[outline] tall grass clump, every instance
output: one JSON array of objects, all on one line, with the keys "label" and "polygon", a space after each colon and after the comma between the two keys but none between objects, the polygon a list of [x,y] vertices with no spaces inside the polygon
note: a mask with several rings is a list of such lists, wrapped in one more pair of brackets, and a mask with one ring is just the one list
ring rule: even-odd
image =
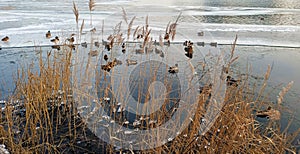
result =
[{"label": "tall grass clump", "polygon": [[[269,105],[279,110],[283,98],[290,88],[292,83],[283,88],[279,94],[277,106],[265,99],[265,88],[270,75],[271,68],[264,74],[262,86],[258,89],[251,84],[249,74],[242,76],[232,70],[232,64],[239,58],[234,54],[237,37],[234,41],[232,48],[228,53],[229,57],[223,71],[231,75],[235,72],[238,77],[238,86],[228,84],[224,101],[225,103],[212,127],[204,134],[199,133],[199,129],[207,109],[207,101],[211,96],[211,83],[205,83],[202,92],[196,95],[200,99],[197,103],[195,115],[191,119],[191,123],[178,136],[159,147],[142,151],[135,151],[131,149],[119,149],[104,142],[95,136],[87,126],[86,121],[80,115],[79,107],[83,104],[79,100],[75,100],[73,94],[74,90],[79,91],[96,83],[91,83],[89,68],[100,65],[92,65],[93,61],[99,62],[103,59],[102,54],[92,54],[95,52],[102,53],[110,48],[111,52],[121,52],[122,43],[127,43],[123,37],[123,30],[128,42],[138,40],[138,45],[126,45],[126,52],[134,52],[140,54],[155,53],[162,58],[171,50],[173,45],[168,46],[175,37],[181,13],[177,16],[175,22],[168,22],[164,38],[160,35],[157,44],[153,39],[148,15],[145,19],[145,25],[137,25],[133,33],[135,16],[132,17],[130,23],[124,8],[122,8],[123,16],[127,27],[122,29],[122,22],[117,23],[112,33],[96,50],[80,48],[76,46],[75,50],[71,49],[66,45],[62,45],[62,50],[49,49],[45,51],[41,49],[36,49],[40,52],[38,64],[31,63],[23,66],[17,71],[16,88],[14,95],[10,98],[2,112],[0,122],[0,143],[6,145],[11,153],[124,153],[227,153],[295,153],[295,148],[292,143],[300,131],[290,134],[280,128],[278,119],[270,119],[263,123],[257,120],[257,110],[265,110]],[[117,60],[112,53],[107,61],[100,64],[102,68],[112,67],[104,74],[119,75],[113,69],[117,64]],[[84,19],[79,30],[79,13],[75,3],[73,3],[73,10],[78,32],[77,41],[84,30]],[[170,118],[165,116],[168,111],[161,109],[159,116],[152,114],[148,117],[157,119],[157,126]],[[92,25],[92,11],[95,5],[95,1],[89,0],[90,19]],[[198,61],[203,64],[201,68],[192,68],[194,74],[194,69],[202,69],[203,72],[207,71],[205,61]],[[122,116],[115,116],[114,122],[124,120]],[[87,83],[74,86],[75,82],[82,80]],[[101,105],[106,103],[100,98],[94,98]],[[72,71],[84,72],[79,76],[74,76]],[[151,128],[155,127],[147,121],[144,126]],[[116,91],[122,91],[125,86],[121,84]],[[141,70],[140,74],[145,76],[150,75]],[[149,94],[156,89],[152,87],[146,98],[150,97]],[[109,113],[114,114],[114,103]],[[104,22],[102,28],[102,39],[104,34]],[[168,134],[154,134],[158,136],[164,136]],[[156,106],[150,106],[151,109],[156,109]],[[156,81],[154,76],[150,81]],[[85,63],[80,63],[88,58]],[[97,69],[93,72],[99,73]],[[154,70],[147,70],[154,73]],[[165,88],[170,90],[170,86]]]}]

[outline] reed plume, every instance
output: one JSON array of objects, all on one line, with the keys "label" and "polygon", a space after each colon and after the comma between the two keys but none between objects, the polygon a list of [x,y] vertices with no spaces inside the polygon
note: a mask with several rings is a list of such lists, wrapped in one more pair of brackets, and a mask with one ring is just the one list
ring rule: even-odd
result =
[{"label": "reed plume", "polygon": [[127,35],[127,39],[128,41],[130,36],[133,23],[136,17],[135,15],[131,20],[129,24],[128,25]]},{"label": "reed plume", "polygon": [[122,9],[123,15],[122,15],[124,20],[126,23],[127,25],[128,23],[128,21],[127,14],[124,8],[122,6]]},{"label": "reed plume", "polygon": [[133,34],[133,40],[135,40],[136,36],[137,33],[140,27],[141,26],[137,26]]},{"label": "reed plume", "polygon": [[79,12],[76,5],[74,1],[73,2],[73,12],[75,16],[76,23],[78,24],[79,14]]},{"label": "reed plume", "polygon": [[277,100],[277,102],[280,106],[283,100],[283,98],[288,91],[289,91],[292,86],[294,82],[292,81],[290,82],[289,82],[287,86],[282,88],[282,89],[279,93]]},{"label": "reed plume", "polygon": [[94,11],[94,8],[96,5],[94,0],[89,0],[89,4],[90,18],[90,24],[92,27],[92,13],[90,12]]}]

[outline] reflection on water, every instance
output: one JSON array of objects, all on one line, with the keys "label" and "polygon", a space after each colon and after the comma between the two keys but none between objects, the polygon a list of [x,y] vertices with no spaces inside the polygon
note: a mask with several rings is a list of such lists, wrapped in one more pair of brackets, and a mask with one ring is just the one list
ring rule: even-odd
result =
[{"label": "reflection on water", "polygon": [[300,18],[299,14],[259,14],[257,15],[248,15],[228,16],[221,16],[223,15],[217,16],[209,16],[211,15],[205,16],[194,16],[198,19],[203,23],[214,23],[233,24],[247,24],[252,25],[250,24],[259,25],[300,25]]}]

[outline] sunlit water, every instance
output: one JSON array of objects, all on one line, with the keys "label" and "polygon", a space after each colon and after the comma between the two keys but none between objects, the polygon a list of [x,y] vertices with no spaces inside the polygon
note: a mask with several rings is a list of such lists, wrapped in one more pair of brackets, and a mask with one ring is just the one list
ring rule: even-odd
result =
[{"label": "sunlit water", "polygon": [[[96,39],[101,40],[102,36],[100,30],[104,20],[105,36],[109,34],[115,24],[122,20],[122,13],[121,6],[126,9],[129,20],[134,16],[137,16],[136,24],[144,23],[144,17],[149,14],[150,26],[155,31],[155,35],[163,34],[166,25],[170,20],[174,20],[179,13],[182,12],[178,27],[181,31],[175,41],[182,41],[189,39],[195,42],[199,41],[210,42],[215,41],[221,44],[228,44],[233,42],[235,35],[238,35],[238,44],[247,45],[262,45],[267,47],[249,46],[251,47],[239,46],[236,49],[236,53],[240,56],[239,67],[245,68],[247,61],[253,68],[253,73],[259,75],[263,74],[266,70],[268,64],[273,64],[270,82],[272,88],[280,84],[286,85],[290,81],[294,81],[294,85],[289,94],[287,93],[285,106],[289,107],[295,113],[295,117],[299,120],[300,114],[299,96],[300,92],[300,72],[298,68],[300,64],[300,2],[296,0],[229,0],[192,0],[180,1],[174,0],[168,1],[154,0],[150,1],[144,0],[117,0],[113,1],[107,0],[97,0],[95,9],[92,13],[92,23],[90,23],[90,14],[87,1],[75,1],[79,9],[79,26],[85,19],[84,33],[87,33],[92,27],[96,27],[98,36]],[[40,45],[51,45],[51,42],[45,38],[45,33],[50,29],[54,37],[57,35],[63,39],[67,38],[70,34],[76,32],[76,25],[75,18],[72,11],[73,4],[73,0],[52,1],[50,0],[19,1],[9,0],[0,0],[0,37],[9,36],[10,40],[8,43],[0,42],[1,49],[0,52],[0,79],[2,83],[0,87],[2,99],[12,92],[14,88],[13,83],[16,71],[23,64],[29,61],[33,61],[37,62],[38,58],[37,53],[33,48],[9,48],[12,47],[38,46]],[[90,38],[88,35],[83,35],[79,43],[86,41]],[[203,38],[196,35],[199,31],[205,31]],[[228,50],[230,46],[220,46],[222,50]],[[299,121],[296,120],[295,128],[299,127]]]}]

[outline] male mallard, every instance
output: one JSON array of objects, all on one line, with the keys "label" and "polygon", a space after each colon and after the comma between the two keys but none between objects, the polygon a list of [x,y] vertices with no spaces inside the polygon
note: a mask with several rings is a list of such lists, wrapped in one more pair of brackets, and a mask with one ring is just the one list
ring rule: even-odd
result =
[{"label": "male mallard", "polygon": [[48,39],[51,38],[51,34],[50,29],[46,34],[46,38]]},{"label": "male mallard", "polygon": [[57,35],[55,38],[50,40],[50,41],[55,43],[56,45],[59,41],[59,37]]},{"label": "male mallard", "polygon": [[4,36],[6,37],[2,38],[3,43],[4,42],[8,42],[9,41],[9,37],[8,36]]},{"label": "male mallard", "polygon": [[174,66],[169,67],[169,68],[168,72],[174,74],[174,73],[178,73],[179,71],[178,64],[174,64],[176,65]]}]

